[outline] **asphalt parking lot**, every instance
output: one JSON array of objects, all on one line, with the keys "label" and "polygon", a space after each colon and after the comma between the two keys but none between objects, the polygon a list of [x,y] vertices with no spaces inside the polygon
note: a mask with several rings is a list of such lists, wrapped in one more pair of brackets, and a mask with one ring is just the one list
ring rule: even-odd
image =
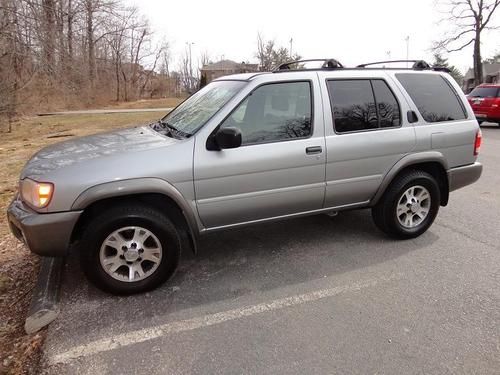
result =
[{"label": "asphalt parking lot", "polygon": [[111,373],[186,374],[236,373],[269,374],[356,373],[363,374],[462,373],[499,374],[500,360],[500,126],[483,126],[483,145],[480,159],[484,165],[483,177],[477,183],[453,193],[448,206],[442,209],[430,230],[417,239],[401,242],[388,239],[375,228],[368,210],[341,213],[336,217],[316,216],[209,235],[202,242],[197,257],[186,254],[174,279],[151,293],[124,298],[107,295],[89,285],[81,273],[77,259],[70,258],[64,272],[60,316],[50,327],[44,349],[44,372],[52,374],[92,374]]}]

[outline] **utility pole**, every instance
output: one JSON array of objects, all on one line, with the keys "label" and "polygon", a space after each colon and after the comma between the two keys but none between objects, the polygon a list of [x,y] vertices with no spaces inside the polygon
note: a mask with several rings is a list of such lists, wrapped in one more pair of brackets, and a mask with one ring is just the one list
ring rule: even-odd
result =
[{"label": "utility pole", "polygon": [[[410,36],[408,36],[405,38],[406,44],[406,60],[410,60],[409,59],[409,46]],[[408,69],[408,61],[406,62],[406,66]]]},{"label": "utility pole", "polygon": [[193,83],[193,79],[192,60],[192,45],[196,43],[192,42],[186,42],[189,48],[189,75],[190,75],[189,79],[190,85],[190,89],[192,89]]},{"label": "utility pole", "polygon": [[289,48],[290,58],[292,61],[293,57],[292,49],[293,45],[293,38],[291,38],[289,42],[290,44],[290,50]]}]

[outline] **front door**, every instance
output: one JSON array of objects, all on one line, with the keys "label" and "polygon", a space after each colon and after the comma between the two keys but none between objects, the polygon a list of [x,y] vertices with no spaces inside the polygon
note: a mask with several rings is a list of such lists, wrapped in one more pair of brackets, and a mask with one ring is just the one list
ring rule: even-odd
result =
[{"label": "front door", "polygon": [[242,144],[239,148],[216,151],[206,150],[206,140],[197,139],[194,158],[194,177],[197,208],[201,220],[206,229],[213,228],[268,219],[322,208],[325,190],[325,146],[323,120],[320,101],[315,104],[313,98],[319,96],[316,81],[312,80],[269,83],[257,87],[242,101],[220,125],[222,127],[238,127],[242,134]]}]

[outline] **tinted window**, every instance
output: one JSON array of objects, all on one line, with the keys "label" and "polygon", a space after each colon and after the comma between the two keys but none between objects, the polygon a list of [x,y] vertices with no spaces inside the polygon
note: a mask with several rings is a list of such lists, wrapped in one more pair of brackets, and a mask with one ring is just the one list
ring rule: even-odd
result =
[{"label": "tinted window", "polygon": [[369,80],[332,80],[328,82],[328,87],[333,114],[336,132],[346,132],[355,131],[378,128],[378,122],[374,98],[372,88]]},{"label": "tinted window", "polygon": [[476,87],[475,89],[470,92],[469,96],[472,97],[478,97],[482,98],[495,97],[500,94],[500,92],[498,88],[492,87]]},{"label": "tinted window", "polygon": [[376,129],[380,127],[394,127],[400,125],[400,109],[397,100],[385,81],[381,80],[372,80],[364,79],[362,80],[332,80],[328,81],[328,87],[334,119],[335,128],[338,133],[372,129]]},{"label": "tinted window", "polygon": [[394,127],[400,125],[400,112],[399,105],[394,95],[387,85],[387,83],[381,80],[371,80],[375,96],[377,107],[378,114],[380,122],[380,127]]},{"label": "tinted window", "polygon": [[460,103],[457,95],[447,81],[442,76],[433,74],[397,74],[396,76],[415,103],[424,119],[428,122],[436,122],[457,120],[466,118],[463,106]]},{"label": "tinted window", "polygon": [[312,124],[311,88],[309,82],[289,82],[260,86],[245,99],[222,124],[223,128],[230,126],[239,128],[242,133],[242,144],[249,144],[270,142],[298,138],[302,138],[310,136],[312,132]]}]

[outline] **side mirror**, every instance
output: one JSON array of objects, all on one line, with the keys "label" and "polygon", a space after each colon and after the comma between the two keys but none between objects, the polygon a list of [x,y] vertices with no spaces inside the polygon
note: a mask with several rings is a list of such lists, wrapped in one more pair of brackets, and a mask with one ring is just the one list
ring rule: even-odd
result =
[{"label": "side mirror", "polygon": [[233,127],[226,127],[224,128],[220,128],[216,133],[214,137],[215,142],[219,149],[226,149],[237,148],[241,146],[242,142],[242,137],[240,129]]}]

